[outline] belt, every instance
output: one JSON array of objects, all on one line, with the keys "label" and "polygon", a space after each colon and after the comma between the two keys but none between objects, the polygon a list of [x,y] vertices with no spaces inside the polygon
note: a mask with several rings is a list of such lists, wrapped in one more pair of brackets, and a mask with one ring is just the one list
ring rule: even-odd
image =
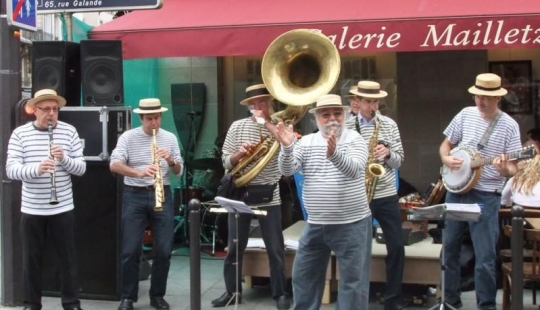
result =
[{"label": "belt", "polygon": [[[135,190],[154,190],[154,186],[153,185],[143,186],[137,186],[125,185],[124,184],[125,188],[129,188]],[[171,185],[164,185],[164,188],[166,188],[170,186]]]}]

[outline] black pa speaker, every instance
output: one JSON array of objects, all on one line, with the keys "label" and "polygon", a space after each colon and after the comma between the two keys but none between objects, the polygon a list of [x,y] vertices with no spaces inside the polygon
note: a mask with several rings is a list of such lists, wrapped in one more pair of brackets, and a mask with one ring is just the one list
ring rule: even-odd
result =
[{"label": "black pa speaker", "polygon": [[57,93],[65,98],[68,106],[80,106],[80,47],[78,43],[62,41],[34,41],[32,51],[32,95],[39,90],[47,88],[54,89]]},{"label": "black pa speaker", "polygon": [[81,63],[83,102],[83,106],[122,106],[124,102],[122,52],[122,45],[120,40],[83,40],[80,42],[81,50]]},{"label": "black pa speaker", "polygon": [[[119,300],[121,293],[121,273],[120,264],[121,242],[121,218],[123,183],[123,178],[112,174],[109,169],[109,162],[87,162],[87,169],[84,175],[80,177],[72,177],[74,202],[76,253],[80,290],[80,297],[84,299],[111,300]],[[57,260],[52,246],[49,242],[45,251],[43,267],[43,294],[47,296],[60,296],[60,276]]]}]

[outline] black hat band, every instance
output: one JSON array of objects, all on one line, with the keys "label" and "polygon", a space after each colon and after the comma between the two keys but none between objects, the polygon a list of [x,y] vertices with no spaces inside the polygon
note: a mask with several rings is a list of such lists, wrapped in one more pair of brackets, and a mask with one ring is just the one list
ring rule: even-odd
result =
[{"label": "black hat band", "polygon": [[259,89],[254,89],[246,92],[246,98],[249,98],[262,95],[270,95],[267,89],[265,88],[257,88]]}]

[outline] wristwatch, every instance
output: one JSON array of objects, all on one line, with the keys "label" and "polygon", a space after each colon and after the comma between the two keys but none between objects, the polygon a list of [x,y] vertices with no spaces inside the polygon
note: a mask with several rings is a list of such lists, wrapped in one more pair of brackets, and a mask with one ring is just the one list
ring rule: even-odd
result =
[{"label": "wristwatch", "polygon": [[168,165],[170,166],[168,167],[174,167],[177,163],[177,162],[173,157],[173,163]]}]

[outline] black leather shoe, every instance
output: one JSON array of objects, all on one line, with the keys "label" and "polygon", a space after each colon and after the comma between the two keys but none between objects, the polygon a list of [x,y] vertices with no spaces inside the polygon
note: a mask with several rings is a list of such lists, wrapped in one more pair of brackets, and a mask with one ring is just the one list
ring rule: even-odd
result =
[{"label": "black leather shoe", "polygon": [[282,310],[288,310],[290,307],[290,302],[287,296],[283,295],[279,297],[276,302],[277,304],[277,309]]},{"label": "black leather shoe", "polygon": [[161,310],[168,310],[170,307],[168,303],[161,297],[155,297],[157,298],[152,298],[150,302],[150,305],[156,309]]},{"label": "black leather shoe", "polygon": [[133,300],[131,299],[122,299],[121,303],[118,308],[118,310],[132,310],[134,309],[133,304]]},{"label": "black leather shoe", "polygon": [[241,304],[241,295],[230,295],[226,292],[225,292],[222,296],[216,299],[212,300],[212,303],[213,307],[224,307],[228,305],[234,305],[236,301],[234,297],[238,296],[238,304]]}]

